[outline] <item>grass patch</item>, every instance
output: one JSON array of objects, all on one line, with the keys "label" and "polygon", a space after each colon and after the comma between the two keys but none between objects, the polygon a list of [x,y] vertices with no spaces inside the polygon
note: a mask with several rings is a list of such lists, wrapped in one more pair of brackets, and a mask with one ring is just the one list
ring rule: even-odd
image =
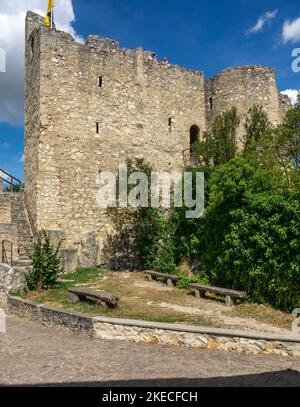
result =
[{"label": "grass patch", "polygon": [[[28,299],[40,304],[48,305],[63,310],[82,313],[94,316],[103,316],[113,318],[123,318],[156,322],[171,323],[224,328],[240,328],[240,323],[236,325],[233,318],[237,317],[243,320],[242,328],[252,325],[252,329],[259,331],[262,324],[281,329],[291,329],[292,318],[288,315],[267,306],[245,303],[230,309],[226,308],[222,299],[210,297],[206,300],[196,299],[191,290],[175,288],[171,289],[161,283],[148,281],[143,273],[115,273],[99,268],[91,268],[89,269],[79,269],[74,273],[63,277],[59,283],[51,290],[40,292],[18,293],[23,298]],[[67,289],[74,286],[87,288],[97,291],[104,291],[118,296],[121,300],[116,308],[103,309],[92,300],[81,302],[74,304],[67,302]],[[257,322],[253,328],[253,320]]]},{"label": "grass patch", "polygon": [[280,328],[285,329],[291,330],[291,326],[294,319],[292,316],[281,311],[275,309],[269,306],[252,303],[243,303],[236,306],[229,311],[228,314],[233,317],[246,318],[251,318],[261,323],[266,324]]},{"label": "grass patch", "polygon": [[[63,277],[62,281],[53,288],[47,291],[39,292],[35,291],[27,293],[19,293],[18,295],[25,299],[31,300],[36,303],[53,306],[60,309],[88,314],[92,316],[104,316],[114,318],[122,318],[167,323],[183,323],[195,325],[214,326],[219,326],[209,318],[191,315],[166,309],[156,306],[154,302],[171,302],[182,303],[182,298],[187,297],[187,290],[182,290],[158,291],[140,288],[138,290],[132,283],[137,280],[143,280],[144,278],[140,273],[136,274],[128,274],[128,282],[126,278],[120,278],[120,273],[112,273],[102,269],[96,268],[90,269],[80,269],[69,275]],[[67,299],[67,289],[76,286],[83,286],[94,290],[105,291],[119,296],[121,300],[117,308],[104,309],[98,306],[93,300],[81,302],[74,304],[69,303]],[[148,300],[154,304],[148,305]]]}]

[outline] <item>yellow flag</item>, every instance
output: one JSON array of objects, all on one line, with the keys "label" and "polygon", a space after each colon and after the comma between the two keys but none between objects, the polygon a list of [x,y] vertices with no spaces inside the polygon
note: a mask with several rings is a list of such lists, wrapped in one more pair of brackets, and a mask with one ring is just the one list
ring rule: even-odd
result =
[{"label": "yellow flag", "polygon": [[52,26],[51,25],[51,20],[53,23],[53,8],[55,4],[55,0],[49,0],[47,12],[47,14],[45,18],[45,25],[48,27]]}]

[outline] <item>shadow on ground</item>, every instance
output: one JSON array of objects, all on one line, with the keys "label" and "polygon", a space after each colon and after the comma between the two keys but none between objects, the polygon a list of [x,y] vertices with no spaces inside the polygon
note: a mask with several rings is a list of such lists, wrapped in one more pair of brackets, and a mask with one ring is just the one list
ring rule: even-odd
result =
[{"label": "shadow on ground", "polygon": [[106,387],[187,387],[267,387],[300,387],[300,374],[298,371],[290,370],[284,370],[286,371],[270,372],[254,375],[223,377],[200,379],[182,379],[184,378],[140,380],[116,381],[110,381],[67,383],[59,383],[30,385],[11,386],[9,387],[99,387],[97,388]]}]

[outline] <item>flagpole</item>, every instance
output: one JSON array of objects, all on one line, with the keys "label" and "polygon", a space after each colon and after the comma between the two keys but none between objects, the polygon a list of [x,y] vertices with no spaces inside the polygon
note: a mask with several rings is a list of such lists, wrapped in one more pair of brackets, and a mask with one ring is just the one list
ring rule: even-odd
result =
[{"label": "flagpole", "polygon": [[51,14],[51,31],[53,28],[53,19],[54,7],[52,7]]}]

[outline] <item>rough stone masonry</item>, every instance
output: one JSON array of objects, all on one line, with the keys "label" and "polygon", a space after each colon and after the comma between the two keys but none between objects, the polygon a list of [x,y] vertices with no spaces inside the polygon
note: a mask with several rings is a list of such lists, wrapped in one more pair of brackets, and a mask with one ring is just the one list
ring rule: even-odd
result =
[{"label": "rough stone masonry", "polygon": [[[129,158],[144,158],[157,170],[182,170],[189,161],[191,144],[209,130],[215,115],[235,105],[242,118],[253,103],[261,103],[274,124],[280,122],[285,112],[290,106],[289,100],[277,91],[274,69],[260,66],[230,68],[206,81],[203,72],[189,70],[157,60],[156,54],[139,48],[135,50],[121,49],[117,41],[91,35],[84,44],[78,43],[67,33],[48,29],[43,22],[43,18],[29,11],[26,20],[25,153],[25,196],[32,227],[37,231],[44,229],[51,232],[53,236],[64,241],[62,254],[69,270],[79,266],[91,266],[105,263],[105,243],[112,230],[110,223],[104,211],[99,209],[96,202],[97,187],[96,178],[100,171],[115,171],[120,163]],[[241,127],[238,137],[241,144]]]}]

